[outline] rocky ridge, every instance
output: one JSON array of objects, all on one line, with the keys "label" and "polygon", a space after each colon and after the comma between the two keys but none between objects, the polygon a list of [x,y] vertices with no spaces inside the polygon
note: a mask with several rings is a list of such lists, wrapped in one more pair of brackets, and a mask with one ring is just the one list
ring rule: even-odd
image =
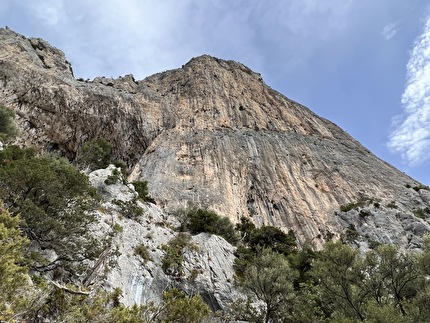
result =
[{"label": "rocky ridge", "polygon": [[[130,75],[116,79],[98,77],[91,81],[77,80],[64,54],[41,39],[27,38],[7,29],[0,29],[0,103],[15,110],[21,134],[19,142],[49,150],[58,150],[71,159],[75,158],[82,144],[92,138],[101,137],[114,143],[114,158],[124,160],[133,171],[130,179],[140,179],[149,181],[150,193],[162,209],[168,211],[190,203],[212,209],[236,222],[242,217],[250,217],[256,225],[267,224],[294,231],[299,243],[310,239],[319,247],[325,240],[354,232],[358,233],[353,240],[366,249],[370,241],[398,243],[409,249],[419,246],[422,233],[430,230],[428,208],[430,204],[428,188],[378,158],[336,125],[316,115],[307,108],[289,99],[267,86],[259,75],[240,63],[221,60],[205,55],[192,59],[181,68],[156,74],[138,82]],[[367,200],[346,211],[340,211],[341,206]]]}]

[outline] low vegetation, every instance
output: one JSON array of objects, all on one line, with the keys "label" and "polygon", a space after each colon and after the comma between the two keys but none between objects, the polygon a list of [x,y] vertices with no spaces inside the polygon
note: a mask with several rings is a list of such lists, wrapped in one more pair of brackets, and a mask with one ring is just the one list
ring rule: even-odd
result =
[{"label": "low vegetation", "polygon": [[103,138],[95,138],[90,140],[83,145],[81,150],[78,152],[78,156],[77,160],[79,164],[89,168],[90,170],[94,170],[98,169],[105,168],[112,162],[112,151],[113,145],[107,140]]},{"label": "low vegetation", "polygon": [[[246,266],[240,265],[241,270],[236,283],[248,294],[248,298],[234,304],[235,319],[256,322],[406,322],[430,322],[430,310],[428,306],[430,299],[430,283],[428,279],[430,272],[430,236],[426,236],[424,250],[421,254],[406,254],[392,245],[379,245],[364,255],[360,255],[357,250],[340,242],[329,242],[321,252],[315,252],[308,248],[299,249],[286,256],[266,248],[248,255],[248,262]],[[244,260],[239,257],[237,263]]]},{"label": "low vegetation", "polygon": [[147,261],[151,261],[152,259],[150,252],[147,246],[143,244],[139,244],[134,247],[134,253],[142,259],[145,264]]},{"label": "low vegetation", "polygon": [[189,245],[191,238],[189,234],[181,232],[174,238],[168,242],[168,244],[163,245],[162,248],[165,253],[164,257],[162,259],[162,263],[161,265],[164,272],[170,275],[179,276],[179,277],[183,275],[183,262],[184,258],[183,253],[185,248]]},{"label": "low vegetation", "polygon": [[130,219],[134,220],[138,220],[144,213],[144,209],[138,205],[137,200],[136,198],[135,198],[128,201],[125,201],[117,199],[112,200],[112,202],[120,207],[121,211],[120,211],[123,216]]},{"label": "low vegetation", "polygon": [[141,201],[145,202],[149,202],[154,204],[156,203],[154,199],[149,195],[148,185],[147,181],[134,181],[132,183],[136,192],[138,193],[138,197]]},{"label": "low vegetation", "polygon": [[175,213],[181,224],[179,230],[182,231],[187,231],[193,234],[197,234],[203,232],[214,234],[222,237],[232,244],[235,244],[238,240],[238,236],[233,225],[230,220],[226,217],[219,216],[216,212],[209,210],[202,209],[192,206],[187,207],[189,208],[177,210]]},{"label": "low vegetation", "polygon": [[[66,160],[53,155],[38,156],[33,150],[20,148],[16,146],[9,146],[0,152],[0,197],[5,205],[14,216],[19,214],[22,220],[21,227],[26,236],[32,241],[36,254],[32,252],[33,257],[29,264],[31,269],[43,272],[61,267],[72,275],[79,275],[82,261],[86,259],[95,259],[104,247],[104,242],[94,239],[89,229],[91,224],[95,221],[95,210],[98,204],[98,197],[95,190],[90,184],[88,178],[77,170]],[[47,258],[39,250],[54,250],[56,258]]]},{"label": "low vegetation", "polygon": [[14,112],[11,110],[2,105],[0,105],[0,142],[4,144],[9,142],[11,141],[15,138],[18,133],[17,128],[13,120],[14,120]]}]

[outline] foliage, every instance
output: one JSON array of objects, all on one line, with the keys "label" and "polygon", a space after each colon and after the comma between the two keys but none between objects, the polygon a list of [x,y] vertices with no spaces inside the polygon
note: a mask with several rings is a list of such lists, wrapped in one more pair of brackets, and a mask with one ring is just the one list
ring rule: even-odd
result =
[{"label": "foliage", "polygon": [[23,313],[22,318],[30,322],[40,322],[42,317],[44,321],[57,322],[89,322],[112,323],[135,323],[164,322],[201,322],[210,315],[210,310],[200,296],[188,296],[176,289],[171,289],[164,292],[162,298],[162,302],[159,306],[151,302],[146,304],[134,305],[130,307],[124,306],[120,301],[122,291],[117,288],[111,293],[98,289],[93,290],[91,293],[79,294],[69,292],[61,288],[53,287],[46,287],[41,295],[40,300],[35,302]]},{"label": "foliage", "polygon": [[32,270],[51,270],[56,268],[60,265],[69,270],[73,264],[79,264],[85,259],[94,259],[103,246],[90,235],[89,227],[95,220],[94,210],[97,204],[97,196],[94,188],[92,188],[87,177],[79,172],[66,160],[49,155],[45,156],[36,156],[33,150],[10,146],[0,152],[0,196],[13,215],[21,214],[23,231],[41,250],[48,249],[54,250],[57,256],[54,260],[47,261],[40,258],[31,264]]},{"label": "foliage", "polygon": [[183,209],[176,211],[176,215],[181,223],[181,228],[179,229],[183,231],[187,230],[193,234],[197,234],[203,232],[219,235],[228,241],[229,243],[234,244],[238,241],[238,238],[233,225],[227,217],[222,217],[213,211],[201,209],[196,207],[189,206],[187,209]]},{"label": "foliage", "polygon": [[387,204],[387,207],[391,208],[396,209],[399,207],[397,206],[395,201],[391,201],[391,202]]},{"label": "foliage", "polygon": [[107,185],[113,185],[119,182],[121,178],[121,175],[120,170],[119,172],[117,168],[113,169],[112,174],[108,176],[104,182]]},{"label": "foliage", "polygon": [[78,155],[78,163],[83,165],[87,167],[91,170],[105,168],[112,162],[111,157],[113,145],[110,142],[103,138],[95,138],[90,140],[83,145],[81,150]]},{"label": "foliage", "polygon": [[186,295],[182,292],[175,288],[173,288],[163,293],[163,304],[160,313],[160,319],[164,322],[193,323],[197,323],[201,322],[206,318],[208,318],[210,311],[209,307],[205,304],[202,298],[198,295],[190,297]]},{"label": "foliage", "polygon": [[146,181],[134,181],[132,183],[135,189],[135,190],[138,194],[140,199],[145,202],[149,202],[155,204],[155,200],[149,195],[148,184],[148,182]]},{"label": "foliage", "polygon": [[430,191],[430,187],[425,185],[416,185],[418,186],[414,186],[413,189],[418,192],[420,189],[421,191],[421,189]]},{"label": "foliage", "polygon": [[2,105],[0,105],[0,142],[2,142],[6,143],[14,139],[18,133],[18,131],[15,124],[13,119],[15,115],[13,111],[9,109]]},{"label": "foliage", "polygon": [[284,256],[277,253],[269,249],[262,249],[259,255],[255,258],[253,263],[249,267],[245,269],[244,274],[240,281],[240,286],[251,293],[256,299],[264,304],[262,311],[263,311],[264,321],[267,322],[276,318],[281,314],[285,319],[288,314],[293,296],[293,286],[292,282],[295,277],[295,272],[291,269],[287,260]]},{"label": "foliage", "polygon": [[312,273],[318,283],[317,287],[321,293],[321,299],[325,301],[323,305],[329,317],[343,317],[347,319],[374,322],[426,322],[430,319],[428,307],[421,305],[430,299],[428,282],[420,271],[421,260],[427,257],[425,252],[417,259],[410,254],[405,254],[393,245],[381,245],[375,250],[370,251],[364,256],[360,256],[357,251],[349,246],[338,243],[328,243],[315,261]]},{"label": "foliage", "polygon": [[263,226],[257,229],[255,226],[249,219],[242,218],[240,223],[236,225],[236,229],[243,235],[242,241],[255,251],[262,248],[270,248],[275,251],[284,255],[288,255],[296,249],[296,240],[293,232],[289,231],[287,234],[278,228],[271,226]]},{"label": "foliage", "polygon": [[415,209],[413,210],[413,214],[417,217],[421,218],[422,219],[426,219],[429,215],[430,217],[430,208],[428,207],[424,208]]},{"label": "foliage", "polygon": [[372,200],[370,199],[362,198],[358,200],[359,201],[349,203],[344,205],[342,205],[340,206],[340,210],[343,212],[347,212],[353,209],[356,209],[363,206],[368,202],[372,202]]},{"label": "foliage", "polygon": [[183,261],[183,249],[188,245],[191,238],[188,233],[181,232],[174,238],[169,241],[167,245],[162,245],[162,248],[166,253],[162,260],[162,268],[165,273],[170,274],[174,274],[182,277],[183,271],[182,263]]},{"label": "foliage", "polygon": [[147,246],[143,244],[139,244],[134,247],[134,251],[136,255],[140,256],[140,257],[144,262],[145,263],[148,261],[152,260],[149,250]]},{"label": "foliage", "polygon": [[357,250],[338,242],[336,243],[330,242],[326,244],[325,248],[319,255],[314,265],[313,272],[314,277],[318,280],[323,298],[328,308],[334,306],[339,312],[347,317],[355,319],[364,320],[364,315],[365,303],[368,292],[360,288],[360,283],[364,280],[364,276],[360,269],[359,255]]},{"label": "foliage", "polygon": [[117,205],[121,208],[121,212],[124,217],[135,220],[142,216],[144,214],[144,210],[137,203],[137,199],[135,198],[129,201],[124,201],[116,199],[112,200],[112,204],[113,203]]},{"label": "foliage", "polygon": [[341,237],[341,239],[345,242],[353,243],[359,236],[359,234],[353,224],[350,224],[348,228],[346,228],[345,232]]},{"label": "foliage", "polygon": [[22,292],[28,285],[27,281],[28,269],[23,265],[24,255],[24,250],[28,243],[28,239],[23,236],[19,227],[20,217],[12,217],[7,210],[4,210],[0,202],[0,292],[0,321],[8,320],[13,315]]}]

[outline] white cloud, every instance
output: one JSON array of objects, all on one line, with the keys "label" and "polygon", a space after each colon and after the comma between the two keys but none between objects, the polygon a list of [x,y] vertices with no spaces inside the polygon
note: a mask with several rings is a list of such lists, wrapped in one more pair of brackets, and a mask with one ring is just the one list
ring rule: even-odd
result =
[{"label": "white cloud", "polygon": [[396,152],[400,152],[402,156],[412,167],[430,159],[430,15],[425,25],[423,33],[417,39],[407,65],[407,82],[405,90],[402,97],[402,105],[404,109],[404,114],[397,117],[393,123],[394,129],[390,136],[388,144],[389,148]]},{"label": "white cloud", "polygon": [[138,79],[162,70],[179,67],[192,57],[206,53],[223,58],[238,60],[263,73],[263,60],[267,60],[267,48],[274,48],[269,54],[269,61],[274,61],[273,56],[284,57],[283,61],[293,68],[300,69],[300,63],[324,46],[326,40],[337,35],[344,30],[354,0],[339,1],[335,0],[320,1],[316,0],[273,1],[270,6],[263,4],[258,0],[236,0],[227,5],[216,0],[169,0],[161,1],[139,0],[99,0],[95,1],[79,0],[70,1],[58,0],[46,0],[36,3],[26,0],[28,11],[43,25],[50,29],[55,45],[63,50],[71,61],[78,77],[93,77],[98,75],[115,76],[127,73],[134,73]]},{"label": "white cloud", "polygon": [[382,31],[381,34],[386,40],[390,40],[392,38],[397,34],[398,30],[397,25],[398,27],[399,22],[393,22],[395,23],[391,23],[385,26]]},{"label": "white cloud", "polygon": [[51,0],[43,2],[29,2],[29,7],[31,11],[33,11],[36,16],[46,25],[51,26],[55,25],[63,18],[64,14],[63,8],[64,10],[63,0]]}]

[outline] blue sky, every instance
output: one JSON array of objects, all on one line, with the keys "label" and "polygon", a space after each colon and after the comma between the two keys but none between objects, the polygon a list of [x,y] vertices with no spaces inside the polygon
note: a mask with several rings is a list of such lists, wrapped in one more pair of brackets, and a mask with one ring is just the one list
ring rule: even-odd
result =
[{"label": "blue sky", "polygon": [[2,0],[0,6],[0,23],[28,37],[41,37],[62,50],[72,63],[76,77],[89,78],[100,76],[116,77],[133,73],[136,79],[141,79],[154,73],[179,67],[193,57],[205,54],[238,61],[261,73],[266,83],[288,97],[305,105],[319,115],[333,121],[381,158],[425,184],[430,185],[430,4],[428,0],[183,0],[72,0]]}]

